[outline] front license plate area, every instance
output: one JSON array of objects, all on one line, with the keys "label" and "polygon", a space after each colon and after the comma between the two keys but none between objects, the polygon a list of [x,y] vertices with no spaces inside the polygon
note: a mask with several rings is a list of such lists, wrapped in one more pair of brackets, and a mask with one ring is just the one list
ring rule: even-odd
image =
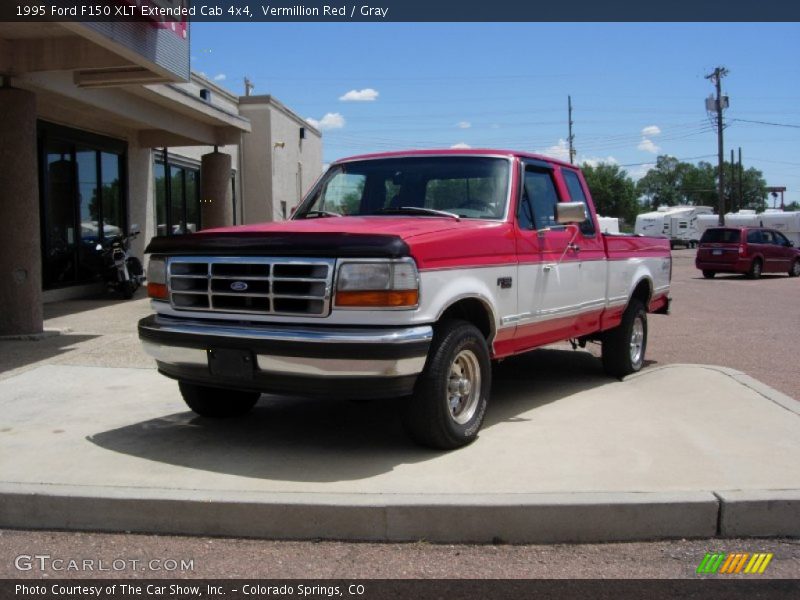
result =
[{"label": "front license plate area", "polygon": [[252,352],[248,350],[219,348],[212,348],[207,351],[209,369],[211,375],[229,379],[252,380],[254,376],[254,368],[255,360]]}]

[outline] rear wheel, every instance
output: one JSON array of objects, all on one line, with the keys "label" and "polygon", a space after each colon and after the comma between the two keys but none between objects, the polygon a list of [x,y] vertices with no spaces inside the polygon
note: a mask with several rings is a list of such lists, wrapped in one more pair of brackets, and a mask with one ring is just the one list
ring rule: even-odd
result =
[{"label": "rear wheel", "polygon": [[800,259],[795,259],[788,273],[790,277],[799,277],[800,275]]},{"label": "rear wheel", "polygon": [[442,322],[437,328],[424,371],[420,374],[413,396],[407,399],[403,407],[403,422],[408,435],[419,444],[440,449],[452,449],[467,445],[476,439],[484,417],[491,388],[491,369],[488,348],[482,333],[472,324],[459,320]]},{"label": "rear wheel", "polygon": [[624,314],[620,325],[605,333],[602,343],[602,361],[605,372],[612,376],[621,378],[632,373],[639,371],[643,366],[647,342],[647,321],[645,308],[641,301],[632,298]]},{"label": "rear wheel", "polygon": [[707,270],[703,270],[702,273],[704,278],[709,279],[711,279],[715,277],[716,273],[715,271]]},{"label": "rear wheel", "polygon": [[191,410],[203,417],[216,418],[223,418],[241,416],[249,412],[259,399],[261,393],[217,388],[180,381],[179,388],[184,400]]},{"label": "rear wheel", "polygon": [[751,267],[747,274],[748,277],[752,279],[759,279],[761,276],[763,267],[760,259],[757,258],[752,261]]}]

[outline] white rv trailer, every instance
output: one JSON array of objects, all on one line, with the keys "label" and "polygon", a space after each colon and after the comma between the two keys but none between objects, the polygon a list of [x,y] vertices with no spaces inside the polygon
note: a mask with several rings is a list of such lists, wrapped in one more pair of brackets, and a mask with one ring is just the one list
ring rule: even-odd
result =
[{"label": "white rv trailer", "polygon": [[800,211],[783,211],[779,209],[768,209],[763,213],[759,214],[759,225],[765,227],[777,230],[783,233],[793,243],[795,247],[800,247]]},{"label": "white rv trailer", "polygon": [[636,220],[634,232],[638,234],[656,237],[665,237],[669,239],[673,247],[680,244],[692,247],[696,245],[702,233],[698,228],[698,215],[714,213],[712,207],[706,206],[698,206],[682,205],[680,206],[661,206],[655,211],[639,214]]},{"label": "white rv trailer", "polygon": [[605,234],[609,234],[619,233],[619,219],[615,217],[607,217],[598,215],[597,216],[601,232]]},{"label": "white rv trailer", "polygon": [[[781,231],[796,247],[800,247],[800,211],[783,211],[779,209],[768,209],[762,213],[758,213],[754,210],[744,209],[734,213],[726,213],[725,218],[725,224],[729,227],[764,227]],[[697,222],[700,235],[708,228],[718,226],[718,215],[699,215]]]}]

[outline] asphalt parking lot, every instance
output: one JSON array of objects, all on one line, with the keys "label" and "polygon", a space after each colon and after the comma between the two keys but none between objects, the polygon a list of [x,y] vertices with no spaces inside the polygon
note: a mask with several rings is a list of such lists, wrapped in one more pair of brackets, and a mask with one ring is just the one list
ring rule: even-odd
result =
[{"label": "asphalt parking lot", "polygon": [[[607,576],[692,576],[687,566],[704,547],[775,548],[786,560],[773,576],[797,576],[800,572],[795,542],[774,540],[738,540],[566,546],[491,546],[408,544],[291,543],[101,534],[14,532],[0,534],[0,556],[8,556],[21,547],[52,547],[74,541],[107,553],[113,548],[123,552],[154,551],[208,556],[208,548],[224,549],[214,560],[208,559],[202,572],[192,576],[225,576],[229,575],[326,577],[341,576],[429,577],[446,575],[456,557],[463,555],[481,561],[480,577],[508,577],[520,572],[518,564],[536,561],[552,576],[559,576],[559,561],[575,565],[569,576],[598,576],[598,563],[605,565]],[[732,276],[705,281],[692,265],[693,251],[676,250],[673,278],[673,315],[651,317],[648,356],[651,368],[676,363],[716,364],[740,369],[796,399],[800,397],[800,386],[791,357],[795,352],[794,332],[800,323],[797,308],[800,297],[800,281],[782,276],[767,276],[759,282]],[[140,351],[130,324],[149,310],[144,299],[131,302],[101,299],[48,305],[46,326],[63,330],[61,335],[34,342],[0,342],[0,379],[6,379],[44,365],[119,367],[152,369],[152,364]],[[590,379],[598,377],[599,365],[582,360]],[[666,554],[680,557],[670,570],[659,558]],[[0,574],[19,576],[8,569],[8,561],[4,559]],[[271,556],[273,568],[266,570],[262,562]],[[244,557],[239,549],[259,550]],[[542,572],[527,570],[528,576],[542,576]],[[589,557],[581,567],[579,557]],[[524,360],[536,360],[534,354]]]}]

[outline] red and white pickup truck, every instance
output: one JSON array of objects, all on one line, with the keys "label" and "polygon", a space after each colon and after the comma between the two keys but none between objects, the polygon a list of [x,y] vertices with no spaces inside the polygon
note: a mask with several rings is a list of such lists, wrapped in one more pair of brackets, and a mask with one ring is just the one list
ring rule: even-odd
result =
[{"label": "red and white pickup truck", "polygon": [[148,291],[156,314],[139,321],[139,336],[161,373],[178,380],[184,400],[198,414],[211,417],[237,416],[251,409],[262,392],[361,398],[403,396],[403,421],[410,436],[421,444],[442,448],[460,447],[475,439],[484,417],[491,389],[491,362],[561,340],[602,341],[602,362],[608,374],[620,377],[642,368],[647,342],[647,312],[668,312],[671,258],[668,240],[601,233],[590,195],[580,170],[568,164],[527,153],[490,150],[446,150],[369,155],[339,160],[321,177],[289,221],[209,230],[187,235],[154,238],[149,245]]}]

